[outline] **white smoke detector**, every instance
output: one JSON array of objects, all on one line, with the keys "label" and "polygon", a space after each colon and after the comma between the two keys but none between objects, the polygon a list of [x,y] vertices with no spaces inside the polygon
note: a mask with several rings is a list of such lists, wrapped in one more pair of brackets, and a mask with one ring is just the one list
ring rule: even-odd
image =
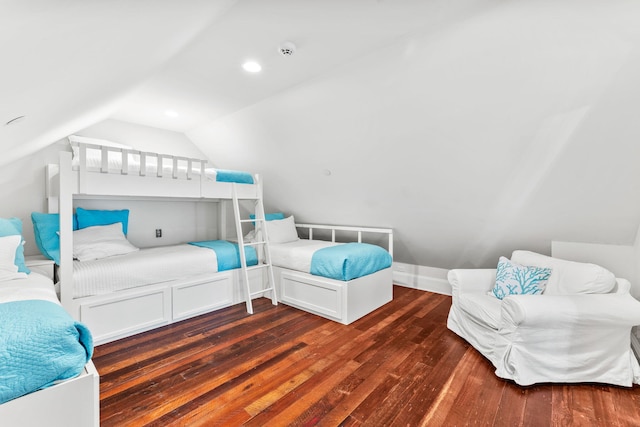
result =
[{"label": "white smoke detector", "polygon": [[289,41],[285,42],[284,42],[278,46],[278,50],[281,55],[286,56],[291,56],[295,53],[296,49],[296,48],[295,44]]}]

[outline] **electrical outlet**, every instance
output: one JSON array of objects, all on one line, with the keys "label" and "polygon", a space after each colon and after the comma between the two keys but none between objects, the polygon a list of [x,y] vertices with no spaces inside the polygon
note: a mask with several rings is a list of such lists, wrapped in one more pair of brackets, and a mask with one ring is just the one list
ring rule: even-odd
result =
[{"label": "electrical outlet", "polygon": [[156,238],[161,238],[162,236],[162,229],[157,229],[155,230]]}]

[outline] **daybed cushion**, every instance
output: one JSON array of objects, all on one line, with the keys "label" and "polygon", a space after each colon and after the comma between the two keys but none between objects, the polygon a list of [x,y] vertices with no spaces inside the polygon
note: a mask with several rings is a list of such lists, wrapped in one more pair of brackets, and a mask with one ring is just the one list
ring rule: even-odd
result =
[{"label": "daybed cushion", "polygon": [[299,239],[295,225],[295,221],[293,215],[281,220],[272,220],[266,222],[266,227],[270,244],[271,243],[285,243],[297,241]]},{"label": "daybed cushion", "polygon": [[544,268],[533,266],[524,266],[511,261],[504,257],[500,257],[497,267],[496,274],[496,281],[491,294],[501,300],[509,295],[534,295],[542,293],[551,274],[552,270],[548,268]]},{"label": "daybed cushion", "polygon": [[30,270],[26,267],[24,257],[24,239],[22,239],[22,221],[18,218],[13,217],[8,219],[0,218],[0,237],[15,235],[20,236],[21,243],[19,244],[15,254],[14,262],[17,267],[19,272],[30,273]]},{"label": "daybed cushion", "polygon": [[6,281],[16,279],[26,278],[27,277],[26,273],[18,272],[18,267],[15,263],[15,256],[17,248],[21,245],[21,236],[17,235],[0,237],[0,281]]},{"label": "daybed cushion", "polygon": [[120,222],[122,226],[123,235],[127,235],[128,227],[129,209],[117,210],[89,210],[78,207],[76,211],[78,223],[78,228],[81,229],[93,226],[108,225]]},{"label": "daybed cushion", "polygon": [[310,270],[310,274],[329,278],[337,280],[346,281],[365,276],[390,267],[392,264],[392,256],[384,248],[372,244],[351,242],[327,247],[318,250],[313,253]]},{"label": "daybed cushion", "polygon": [[120,223],[116,223],[108,225],[89,227],[77,230],[73,232],[73,257],[80,261],[87,261],[104,258],[117,255],[123,255],[140,250],[128,242],[122,231]]},{"label": "daybed cushion", "polygon": [[594,264],[569,261],[551,257],[528,251],[517,250],[512,253],[511,261],[524,265],[547,268],[551,268],[552,272],[547,284],[544,294],[553,295],[589,293],[610,293],[614,288],[616,281],[614,274],[602,267]]}]

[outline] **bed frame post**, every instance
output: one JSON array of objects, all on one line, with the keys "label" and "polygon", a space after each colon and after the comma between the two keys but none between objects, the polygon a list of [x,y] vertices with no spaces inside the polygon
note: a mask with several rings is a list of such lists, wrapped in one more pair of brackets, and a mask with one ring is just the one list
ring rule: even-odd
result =
[{"label": "bed frame post", "polygon": [[70,314],[77,319],[77,314],[72,310],[73,292],[73,261],[72,256],[73,234],[73,227],[72,223],[73,215],[72,174],[71,153],[67,152],[61,152],[59,156],[60,169],[59,174],[59,210],[60,232],[60,266],[59,270],[60,292],[61,303]]},{"label": "bed frame post", "polygon": [[218,209],[217,216],[217,238],[221,240],[227,240],[227,200],[220,200],[217,205]]}]

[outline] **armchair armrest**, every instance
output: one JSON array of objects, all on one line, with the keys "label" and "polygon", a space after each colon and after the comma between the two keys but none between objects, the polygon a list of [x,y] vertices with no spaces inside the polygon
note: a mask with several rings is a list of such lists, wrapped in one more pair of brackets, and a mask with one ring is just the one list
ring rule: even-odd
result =
[{"label": "armchair armrest", "polygon": [[627,293],[607,294],[543,295],[519,295],[506,297],[502,303],[500,325],[494,346],[496,373],[499,377],[512,379],[522,386],[540,382],[599,382],[629,387],[634,383],[640,383],[640,367],[631,349],[630,342],[631,327],[640,323],[640,303]]},{"label": "armchair armrest", "polygon": [[483,294],[491,290],[495,284],[496,278],[496,269],[453,269],[448,272],[448,280],[452,287],[453,294],[454,298],[461,294],[468,293],[478,293]]},{"label": "armchair armrest", "polygon": [[508,325],[515,327],[530,326],[541,329],[545,328],[552,329],[571,327],[600,328],[609,326],[618,327],[630,327],[640,324],[640,301],[636,300],[627,293],[614,293],[612,294],[541,295],[515,295],[505,298],[502,303],[502,316],[503,326],[508,327]]},{"label": "armchair armrest", "polygon": [[630,293],[631,286],[630,282],[626,279],[622,278],[616,278],[616,284],[611,292],[612,293]]}]

